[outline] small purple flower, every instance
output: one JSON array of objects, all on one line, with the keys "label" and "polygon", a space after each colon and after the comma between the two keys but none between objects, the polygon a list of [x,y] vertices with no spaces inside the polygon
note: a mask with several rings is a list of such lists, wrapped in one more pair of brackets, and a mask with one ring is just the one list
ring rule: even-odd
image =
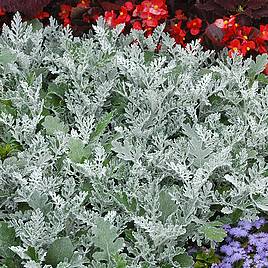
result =
[{"label": "small purple flower", "polygon": [[248,231],[244,229],[238,227],[234,227],[236,228],[233,228],[229,230],[229,234],[237,238],[246,237],[248,235]]},{"label": "small purple flower", "polygon": [[231,255],[229,259],[232,264],[233,264],[238,261],[240,260],[244,260],[245,257],[244,254],[242,254],[238,252],[234,253],[232,256]]},{"label": "small purple flower", "polygon": [[263,268],[268,267],[268,233],[264,232],[261,232],[258,230],[268,222],[261,218],[253,222],[242,220],[238,223],[237,227],[233,227],[229,225],[226,225],[223,227],[226,231],[228,235],[222,243],[218,249],[220,254],[224,255],[220,264],[216,264],[211,267],[215,268],[230,268],[238,262],[242,261],[242,267],[245,268],[252,268],[250,267]]},{"label": "small purple flower", "polygon": [[253,221],[253,226],[257,228],[258,229],[260,229],[266,222],[266,220],[262,218],[257,219],[254,223]]},{"label": "small purple flower", "polygon": [[242,228],[243,229],[248,231],[252,229],[253,225],[250,221],[246,220],[242,220],[238,223],[238,227]]}]

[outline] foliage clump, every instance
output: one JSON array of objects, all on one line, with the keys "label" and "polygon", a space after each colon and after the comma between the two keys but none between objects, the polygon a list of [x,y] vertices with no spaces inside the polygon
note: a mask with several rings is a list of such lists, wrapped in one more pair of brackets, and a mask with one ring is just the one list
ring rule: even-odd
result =
[{"label": "foliage clump", "polygon": [[192,259],[186,252],[188,243],[212,243],[223,241],[227,233],[220,227],[237,216],[254,220],[260,212],[267,212],[267,181],[268,93],[267,78],[261,74],[267,62],[267,55],[259,56],[256,61],[239,57],[228,58],[224,52],[217,60],[211,51],[204,52],[197,41],[182,48],[159,27],[147,38],[140,31],[133,31],[128,36],[121,35],[123,26],[110,30],[101,18],[93,32],[81,38],[73,37],[69,28],[61,28],[51,18],[49,27],[41,28],[36,24],[22,23],[20,16],[15,15],[11,28],[5,26],[0,37],[0,97],[1,101],[0,130],[1,156],[0,167],[1,205],[0,246],[1,262],[4,267],[104,267],[192,267]]}]

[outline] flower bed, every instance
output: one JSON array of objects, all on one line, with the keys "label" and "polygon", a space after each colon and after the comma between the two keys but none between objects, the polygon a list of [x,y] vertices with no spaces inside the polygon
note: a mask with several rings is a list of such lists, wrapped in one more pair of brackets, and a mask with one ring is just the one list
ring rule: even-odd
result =
[{"label": "flower bed", "polygon": [[65,267],[131,267],[135,268],[158,267],[192,267],[198,265],[219,265],[219,260],[226,262],[221,246],[219,257],[191,254],[193,248],[212,248],[223,242],[231,230],[223,225],[235,226],[240,219],[254,221],[266,216],[267,210],[268,168],[267,164],[268,114],[268,79],[262,73],[268,61],[266,54],[258,55],[254,61],[235,54],[230,58],[226,50],[218,54],[206,50],[196,41],[181,47],[164,30],[164,26],[159,26],[148,37],[141,31],[134,30],[129,34],[122,35],[124,24],[110,30],[103,19],[99,19],[94,31],[83,37],[74,37],[69,27],[61,28],[52,18],[49,26],[43,28],[36,21],[23,23],[17,13],[10,27],[4,26],[0,38],[0,157],[1,212],[0,231],[0,261],[4,267]]},{"label": "flower bed", "polygon": [[150,35],[155,28],[164,22],[166,23],[166,30],[175,38],[176,42],[184,46],[193,40],[199,39],[205,48],[216,49],[228,48],[230,56],[235,52],[247,56],[255,56],[259,54],[267,53],[268,45],[268,0],[253,1],[243,1],[239,0],[231,1],[225,1],[220,4],[216,1],[212,0],[205,0],[202,4],[198,1],[168,1],[164,0],[124,1],[100,1],[78,0],[74,1],[68,0],[63,1],[37,0],[29,0],[28,4],[24,4],[19,0],[2,0],[0,12],[0,16],[4,17],[5,11],[9,12],[22,11],[25,15],[25,20],[33,17],[41,19],[46,25],[49,15],[57,17],[64,26],[71,25],[76,35],[80,35],[88,30],[100,15],[104,16],[108,24],[112,27],[124,22],[126,25],[124,32],[128,32],[132,29],[144,29],[146,35]]}]

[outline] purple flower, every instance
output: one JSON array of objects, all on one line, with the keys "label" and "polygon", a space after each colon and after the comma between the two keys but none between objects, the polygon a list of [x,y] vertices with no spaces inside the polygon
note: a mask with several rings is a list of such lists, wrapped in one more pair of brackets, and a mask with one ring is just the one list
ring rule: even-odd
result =
[{"label": "purple flower", "polygon": [[262,218],[257,219],[254,223],[253,221],[253,226],[257,228],[258,229],[260,229],[266,222],[266,220]]},{"label": "purple flower", "polygon": [[238,223],[238,227],[242,228],[243,229],[248,231],[252,229],[253,225],[250,221],[246,220],[242,220]]},{"label": "purple flower", "polygon": [[229,257],[229,259],[232,264],[240,260],[244,260],[245,258],[244,254],[237,252],[235,253]]},{"label": "purple flower", "polygon": [[248,235],[248,231],[244,229],[238,227],[234,227],[236,228],[233,228],[229,230],[229,234],[237,238],[246,237]]},{"label": "purple flower", "polygon": [[228,235],[218,248],[219,253],[224,255],[220,264],[216,264],[211,267],[215,268],[231,268],[235,264],[240,261],[242,261],[242,267],[245,268],[252,268],[250,267],[263,268],[268,267],[268,233],[264,232],[261,232],[258,230],[268,222],[261,218],[253,222],[245,220],[241,220],[235,228],[229,225],[226,225],[223,227],[226,231]]}]

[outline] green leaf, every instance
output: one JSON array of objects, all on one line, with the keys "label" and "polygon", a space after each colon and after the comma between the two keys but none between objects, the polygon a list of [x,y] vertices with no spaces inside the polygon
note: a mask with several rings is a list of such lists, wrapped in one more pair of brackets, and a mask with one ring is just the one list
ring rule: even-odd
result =
[{"label": "green leaf", "polygon": [[5,258],[13,256],[15,254],[8,248],[11,246],[13,246],[18,245],[18,241],[16,239],[15,235],[15,231],[13,228],[9,227],[7,223],[2,221],[0,223],[0,256],[4,257]]},{"label": "green leaf", "polygon": [[254,76],[261,73],[265,68],[266,64],[268,64],[268,55],[266,54],[261,54],[263,55],[259,55],[256,57],[256,61],[251,63],[249,71],[248,71],[250,76]]},{"label": "green leaf", "polygon": [[258,75],[256,79],[257,81],[266,85],[268,84],[268,76],[262,73]]},{"label": "green leaf", "polygon": [[227,235],[226,231],[223,229],[219,227],[214,227],[221,225],[220,222],[213,222],[215,223],[210,223],[206,224],[199,229],[201,233],[203,233],[205,236],[205,238],[211,241],[222,242]]},{"label": "green leaf", "polygon": [[174,201],[172,200],[170,195],[169,194],[167,189],[163,190],[162,190],[159,195],[159,205],[160,203],[159,210],[161,211],[161,215],[160,220],[163,222],[165,222],[169,215],[170,215],[178,209],[178,207]]},{"label": "green leaf", "polygon": [[258,208],[263,211],[266,211],[267,213],[268,209],[268,197],[266,196],[260,196],[252,200],[254,201],[254,202],[257,207]]},{"label": "green leaf", "polygon": [[117,254],[113,257],[113,261],[114,260],[116,266],[114,267],[117,268],[125,268],[127,267],[127,263],[126,261],[121,255]]},{"label": "green leaf", "polygon": [[111,257],[114,256],[123,248],[124,244],[124,239],[122,238],[117,238],[118,236],[116,228],[109,222],[104,220],[103,218],[98,218],[96,221],[96,226],[94,226],[92,231],[94,236],[93,239],[94,245],[102,251],[98,252],[94,252],[93,257],[95,260],[102,261],[106,261],[110,262]]},{"label": "green leaf", "polygon": [[70,260],[72,256],[74,251],[74,247],[69,237],[63,237],[54,241],[50,246],[47,252],[46,259],[46,264],[53,265],[51,266],[56,267],[59,263],[64,261],[66,259]]},{"label": "green leaf", "polygon": [[91,135],[90,139],[92,140],[96,140],[97,139],[102,135],[104,131],[107,127],[111,121],[114,115],[113,112],[109,112],[111,113],[106,114],[96,126],[95,130]]},{"label": "green leaf", "polygon": [[39,30],[43,28],[43,24],[37,19],[34,19],[27,22],[27,23],[32,26],[34,32]]},{"label": "green leaf", "polygon": [[77,163],[82,163],[84,159],[88,158],[90,155],[90,153],[89,148],[85,147],[84,143],[79,139],[77,138],[72,138],[69,140],[68,147],[69,149],[68,156],[71,160],[72,162]]},{"label": "green leaf", "polygon": [[181,254],[180,254],[174,257],[174,260],[178,262],[179,263],[181,268],[189,268],[193,266],[193,258],[187,254],[185,253]]},{"label": "green leaf", "polygon": [[57,117],[50,116],[46,116],[44,122],[42,124],[46,130],[46,133],[49,135],[54,135],[55,133],[60,131],[61,132],[67,133],[68,131],[68,127],[64,125],[64,123],[60,121],[61,120]]},{"label": "green leaf", "polygon": [[13,63],[16,59],[16,54],[12,52],[8,49],[7,48],[0,51],[0,64],[4,65],[4,66],[8,64],[9,63]]},{"label": "green leaf", "polygon": [[37,261],[38,261],[38,254],[36,252],[34,247],[28,247],[27,251],[26,252],[26,253],[32,260]]}]

